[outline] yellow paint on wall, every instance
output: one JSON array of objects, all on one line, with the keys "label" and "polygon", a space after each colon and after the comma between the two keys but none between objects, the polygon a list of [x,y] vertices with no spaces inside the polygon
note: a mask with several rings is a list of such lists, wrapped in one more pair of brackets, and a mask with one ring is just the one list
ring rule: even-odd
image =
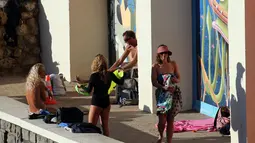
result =
[{"label": "yellow paint on wall", "polygon": [[121,10],[121,15],[122,19],[123,27],[127,29],[130,29],[131,25],[131,13],[128,7],[125,11],[125,6],[123,1],[120,8]]}]

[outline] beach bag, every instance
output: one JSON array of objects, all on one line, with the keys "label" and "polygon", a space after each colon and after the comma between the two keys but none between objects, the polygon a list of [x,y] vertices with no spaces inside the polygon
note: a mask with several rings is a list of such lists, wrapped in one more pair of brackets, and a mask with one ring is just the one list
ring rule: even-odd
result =
[{"label": "beach bag", "polygon": [[81,110],[76,107],[60,107],[62,108],[58,108],[56,112],[57,123],[59,124],[60,123],[81,123],[83,122],[83,118],[84,114]]},{"label": "beach bag", "polygon": [[138,103],[139,96],[138,95],[138,83],[136,79],[132,78],[133,79],[126,79],[124,80],[124,84],[120,86],[118,86],[118,95],[119,103],[121,107],[125,105],[137,105]]},{"label": "beach bag", "polygon": [[228,107],[224,106],[222,107],[220,107],[217,112],[214,120],[214,129],[215,127],[218,131],[219,130],[224,127],[226,127],[224,126],[230,123],[230,117],[229,119],[230,115],[230,111]]},{"label": "beach bag", "polygon": [[219,129],[220,134],[225,135],[230,135],[230,123],[225,124],[220,130]]}]

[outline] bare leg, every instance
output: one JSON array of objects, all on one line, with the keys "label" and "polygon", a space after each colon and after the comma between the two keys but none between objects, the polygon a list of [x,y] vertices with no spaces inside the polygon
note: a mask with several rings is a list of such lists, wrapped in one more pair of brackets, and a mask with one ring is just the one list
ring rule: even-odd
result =
[{"label": "bare leg", "polygon": [[103,130],[103,133],[105,136],[109,136],[109,124],[108,126],[109,120],[109,114],[111,106],[110,104],[107,108],[103,109],[102,113],[101,114],[101,122]]},{"label": "bare leg", "polygon": [[163,134],[165,129],[166,119],[166,115],[164,114],[159,114],[158,116],[159,120],[158,125],[159,137],[157,143],[161,143],[163,138]]},{"label": "bare leg", "polygon": [[92,105],[90,107],[88,119],[88,122],[94,124],[92,125],[97,125],[97,124],[99,117],[100,113],[102,112],[102,108]]},{"label": "bare leg", "polygon": [[167,136],[167,143],[172,143],[172,139],[174,130],[173,123],[174,125],[174,118],[171,117],[171,113],[168,113],[167,117],[168,115],[167,120],[167,132],[166,130]]}]

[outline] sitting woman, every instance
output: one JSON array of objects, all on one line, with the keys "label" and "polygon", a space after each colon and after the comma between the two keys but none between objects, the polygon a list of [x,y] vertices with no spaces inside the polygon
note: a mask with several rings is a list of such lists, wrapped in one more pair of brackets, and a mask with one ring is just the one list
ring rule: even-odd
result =
[{"label": "sitting woman", "polygon": [[[106,60],[104,56],[100,54],[98,54],[93,61],[91,67],[92,73],[89,80],[88,79],[88,86],[86,89],[88,93],[91,93],[93,89],[91,106],[90,107],[88,121],[90,123],[97,125],[97,124],[99,117],[100,117],[103,130],[103,134],[106,136],[109,136],[109,129],[108,124],[110,108],[110,100],[108,92],[108,90],[110,87],[112,81],[113,81],[118,84],[123,84],[124,80],[123,78],[119,79],[115,76],[113,72],[110,72],[106,70],[108,69]],[[77,79],[78,81],[87,82],[86,80],[83,80]]]},{"label": "sitting woman", "polygon": [[[39,63],[37,64],[36,64],[31,68],[26,80],[26,96],[27,102],[29,106],[30,118],[37,118],[36,115],[44,114],[48,114],[48,111],[46,111],[46,106],[44,102],[45,102],[47,97],[47,93],[47,89],[44,82],[45,76],[45,68],[43,64]],[[50,94],[48,94],[49,96],[53,96]],[[48,93],[50,93],[49,91]]]}]

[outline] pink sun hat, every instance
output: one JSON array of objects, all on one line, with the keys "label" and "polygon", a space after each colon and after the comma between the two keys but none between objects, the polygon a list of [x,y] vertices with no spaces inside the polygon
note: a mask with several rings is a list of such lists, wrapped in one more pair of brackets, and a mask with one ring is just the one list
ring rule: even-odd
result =
[{"label": "pink sun hat", "polygon": [[168,53],[170,57],[172,54],[172,53],[168,48],[168,47],[164,45],[159,47],[158,46],[157,52],[158,54],[163,53]]}]

